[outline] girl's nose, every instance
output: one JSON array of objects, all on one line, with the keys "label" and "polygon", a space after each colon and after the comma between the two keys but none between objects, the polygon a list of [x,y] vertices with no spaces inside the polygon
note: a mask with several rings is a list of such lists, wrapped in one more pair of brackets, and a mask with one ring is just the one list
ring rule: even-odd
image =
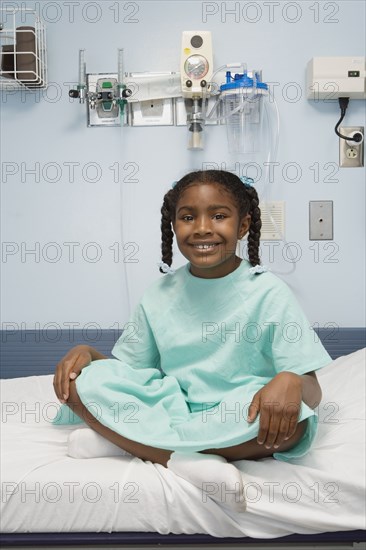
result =
[{"label": "girl's nose", "polygon": [[203,234],[212,233],[212,222],[210,218],[208,217],[203,216],[197,218],[196,221],[194,228],[194,232],[196,233]]}]

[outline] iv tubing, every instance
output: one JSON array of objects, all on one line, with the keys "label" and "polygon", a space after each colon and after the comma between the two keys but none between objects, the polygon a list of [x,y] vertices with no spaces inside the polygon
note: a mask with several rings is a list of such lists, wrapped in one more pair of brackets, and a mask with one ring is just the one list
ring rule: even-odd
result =
[{"label": "iv tubing", "polygon": [[[275,99],[269,91],[269,97],[272,97],[273,103],[275,108],[276,116],[276,133],[273,140],[274,145],[272,154],[271,147],[267,157],[266,176],[265,174],[264,187],[263,192],[260,198],[260,202],[265,200],[268,191],[269,183],[269,175],[270,167],[273,157],[273,163],[277,157],[278,148],[279,140],[279,132],[280,128],[279,115],[278,107]],[[272,271],[279,275],[287,275],[293,273],[296,269],[296,263],[293,255],[289,246],[288,246],[288,250],[292,261],[292,268],[286,272]],[[282,241],[286,246],[288,244],[283,234],[270,212],[267,212],[271,222],[275,228]],[[269,108],[267,104],[264,104],[267,118],[268,127],[271,128],[271,125],[269,123],[270,119]],[[271,144],[272,142],[272,135],[271,137]]]},{"label": "iv tubing", "polygon": [[[216,95],[220,94],[216,102],[213,106],[210,112],[206,117],[208,119],[214,122],[224,120],[242,110],[243,106],[240,105],[232,111],[229,115],[225,115],[221,117],[213,118],[212,119],[211,114],[216,110],[219,103],[222,99],[222,95],[219,91]],[[213,80],[213,77],[219,72],[223,70],[228,69],[239,67],[243,72],[247,72],[247,67],[246,63],[242,62],[243,63],[233,63],[226,65],[222,66],[213,73],[211,80]],[[257,95],[256,84],[257,81],[255,77],[255,71],[253,77],[253,81],[252,92],[245,97],[246,101],[253,99]]]},{"label": "iv tubing", "polygon": [[[262,94],[263,97],[268,97],[268,100],[272,99],[274,105],[276,117],[275,134],[270,136],[271,145],[268,152],[266,169],[263,192],[259,198],[260,202],[264,202],[269,186],[269,176],[271,163],[274,162],[277,157],[279,140],[280,124],[278,107],[274,97],[268,88],[268,95]],[[206,118],[213,121],[227,120],[227,119],[243,109],[243,105],[240,105],[233,110],[229,115],[225,115],[215,118],[210,117],[211,113],[217,108],[218,103],[221,99],[220,96],[215,104]],[[267,212],[270,220],[277,232],[282,242],[286,245],[288,244],[282,232],[270,212]],[[292,268],[286,272],[272,271],[275,273],[281,275],[287,275],[293,273],[296,269],[296,263],[290,247],[288,247],[289,255],[292,261]],[[264,106],[266,114],[268,127],[269,131],[271,128],[269,107],[267,102],[264,102]],[[253,82],[253,89],[252,94],[247,96],[246,101],[258,95],[254,86],[255,82],[255,76]],[[225,68],[230,68],[236,65],[231,64],[219,68],[214,74]],[[243,67],[245,64],[241,64]]]},{"label": "iv tubing", "polygon": [[[119,181],[120,201],[120,208],[119,206],[120,214],[120,240],[123,251],[124,249],[124,237],[123,218],[124,220],[123,212],[123,208],[125,203],[124,198],[123,191],[124,183]],[[127,321],[130,317],[131,313],[130,288],[129,285],[127,269],[126,264],[128,263],[125,261],[123,261],[123,269],[125,278],[126,290],[127,309],[128,309],[126,317]],[[121,129],[123,128],[122,119],[121,121]],[[126,306],[122,303],[122,307]]]},{"label": "iv tubing", "polygon": [[[221,116],[216,118],[213,118],[210,116],[213,111],[217,108],[218,102],[222,100],[221,96],[212,108],[210,112],[207,116],[206,118],[210,120],[211,121],[217,121],[226,120],[235,114],[243,110],[243,105],[240,105],[231,111],[230,114]],[[253,92],[245,98],[245,100],[249,100],[258,95],[262,95],[264,96],[265,94],[256,94],[253,87]]]},{"label": "iv tubing", "polygon": [[[279,112],[277,104],[274,97],[268,88],[268,101],[271,97],[275,108],[276,118],[275,135],[270,137],[270,141],[273,146],[273,152],[271,144],[267,158],[266,174],[265,175],[263,192],[259,199],[263,202],[267,194],[269,185],[269,177],[271,162],[274,162],[277,157],[279,140],[280,123],[279,118]],[[229,115],[225,115],[214,118],[211,115],[217,107],[221,98],[221,93],[220,96],[205,119],[216,121],[226,120],[243,109],[243,105],[240,105],[233,110]],[[211,81],[217,73],[226,69],[238,68],[242,68],[243,72],[247,70],[247,65],[244,63],[230,63],[220,67],[213,73]],[[289,245],[288,244],[282,232],[270,212],[267,213],[280,238],[285,245]],[[290,248],[289,249],[289,254],[293,263],[291,270],[287,272],[283,272],[273,271],[280,275],[285,275],[293,273],[296,269],[296,263]],[[249,100],[258,95],[255,86],[256,81],[255,77],[255,73],[253,70],[253,87],[252,94],[247,96],[245,100]],[[270,130],[270,116],[268,104],[264,101],[264,106],[266,114],[268,127]]]},{"label": "iv tubing", "polygon": [[[226,69],[238,68],[242,70],[244,73],[247,69],[247,67],[246,63],[242,62],[238,62],[240,63],[232,63],[224,65],[220,67],[213,73],[211,78],[211,82],[213,82],[213,79],[216,74]],[[212,94],[215,95],[216,95],[220,93],[218,90],[217,94]]]}]

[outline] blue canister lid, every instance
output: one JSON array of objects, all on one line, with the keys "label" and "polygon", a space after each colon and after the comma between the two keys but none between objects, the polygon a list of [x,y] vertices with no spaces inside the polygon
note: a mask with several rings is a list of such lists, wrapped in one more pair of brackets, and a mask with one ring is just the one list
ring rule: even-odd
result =
[{"label": "blue canister lid", "polygon": [[[253,88],[254,82],[253,78],[249,77],[247,73],[241,74],[234,74],[234,77],[232,77],[231,72],[227,70],[226,75],[226,83],[220,86],[220,91],[222,91],[240,88]],[[255,87],[258,89],[268,90],[268,85],[260,81],[258,73],[256,73],[257,78],[255,82]]]}]

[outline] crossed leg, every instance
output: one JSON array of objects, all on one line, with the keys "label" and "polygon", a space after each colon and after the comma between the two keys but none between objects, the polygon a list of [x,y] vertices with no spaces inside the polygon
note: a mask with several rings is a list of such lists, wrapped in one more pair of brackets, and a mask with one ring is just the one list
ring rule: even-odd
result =
[{"label": "crossed leg", "polygon": [[[77,393],[75,381],[70,381],[69,392],[69,398],[66,404],[82,419],[93,429],[102,436],[117,446],[138,458],[160,464],[167,468],[167,463],[173,451],[152,447],[136,442],[118,434],[109,428],[100,423],[89,411],[82,402]],[[216,454],[225,458],[228,462],[245,459],[251,459],[253,460],[272,456],[273,450],[258,444],[256,439],[234,446],[221,449],[206,449],[200,453]],[[293,436],[282,443],[276,452],[286,451],[295,445],[301,438],[306,428],[306,420],[299,423]]]}]

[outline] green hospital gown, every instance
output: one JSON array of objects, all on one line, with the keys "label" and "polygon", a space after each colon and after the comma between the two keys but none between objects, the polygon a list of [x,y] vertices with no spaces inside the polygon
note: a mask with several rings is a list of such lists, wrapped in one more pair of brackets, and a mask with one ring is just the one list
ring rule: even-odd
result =
[{"label": "green hospital gown", "polygon": [[[113,358],[94,361],[83,369],[76,381],[77,392],[85,406],[101,423],[127,438],[150,446],[177,451],[196,451],[233,446],[254,438],[258,435],[259,417],[252,423],[246,421],[249,406],[255,393],[265,385],[280,371],[290,371],[300,375],[325,367],[331,360],[286,284],[269,272],[252,274],[249,262],[243,259],[238,268],[224,277],[212,279],[199,278],[191,274],[189,263],[176,270],[175,274],[162,276],[148,288],[112,351]],[[298,444],[289,451],[274,453],[275,458],[285,460],[300,456],[307,452],[316,433],[317,423],[316,413],[302,402],[299,421],[308,419],[306,432]],[[63,404],[53,424],[76,423],[80,420]]]}]

